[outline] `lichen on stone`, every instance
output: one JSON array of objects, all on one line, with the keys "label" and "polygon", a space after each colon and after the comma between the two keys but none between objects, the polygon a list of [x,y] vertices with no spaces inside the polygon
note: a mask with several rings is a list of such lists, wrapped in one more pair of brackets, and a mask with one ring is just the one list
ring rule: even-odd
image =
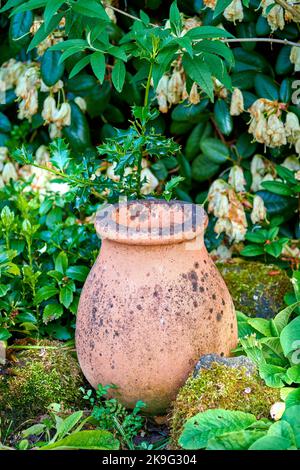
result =
[{"label": "lichen on stone", "polygon": [[292,290],[291,282],[286,272],[275,265],[270,264],[268,265],[257,262],[245,261],[241,259],[236,259],[225,263],[217,263],[217,266],[223,277],[234,302],[235,308],[249,316],[254,317],[273,318],[284,306],[284,295]]},{"label": "lichen on stone", "polygon": [[234,368],[215,363],[213,363],[210,369],[202,369],[197,377],[190,376],[184,386],[180,389],[172,408],[170,416],[170,429],[172,448],[178,447],[178,440],[181,434],[185,421],[198,413],[211,409],[217,409],[238,410],[251,413],[259,419],[264,418],[269,418],[270,408],[276,401],[279,401],[279,390],[267,387],[257,374],[248,375],[245,368]]},{"label": "lichen on stone", "polygon": [[46,412],[46,408],[52,403],[60,403],[65,408],[73,409],[83,404],[82,392],[78,389],[83,385],[83,377],[77,359],[70,351],[63,348],[61,342],[44,340],[37,343],[38,348],[19,350],[12,361],[0,369],[0,414],[13,421],[14,425],[20,424],[21,422],[35,417]]}]

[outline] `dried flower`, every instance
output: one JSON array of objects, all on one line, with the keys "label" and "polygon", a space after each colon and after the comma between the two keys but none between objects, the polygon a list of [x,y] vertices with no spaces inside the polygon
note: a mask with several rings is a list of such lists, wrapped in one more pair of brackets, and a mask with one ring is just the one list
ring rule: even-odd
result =
[{"label": "dried flower", "polygon": [[244,101],[242,92],[237,88],[235,88],[232,94],[230,108],[230,114],[233,116],[237,116],[241,114],[244,110]]},{"label": "dried flower", "polygon": [[228,181],[231,186],[233,186],[234,190],[237,192],[241,192],[245,191],[245,186],[246,182],[244,176],[242,168],[236,165],[235,165],[230,169]]},{"label": "dried flower", "polygon": [[4,183],[7,183],[11,180],[9,179],[16,180],[17,180],[17,173],[14,164],[11,162],[6,162],[3,168],[2,174],[2,178]]},{"label": "dried flower", "polygon": [[198,87],[196,83],[194,82],[191,88],[190,95],[189,93],[188,99],[191,104],[198,104],[200,101],[200,96],[198,92]]},{"label": "dried flower", "polygon": [[300,165],[299,158],[295,156],[288,156],[290,157],[286,157],[282,164],[280,165],[292,171],[299,171],[300,169]]},{"label": "dried flower", "polygon": [[294,46],[291,49],[290,56],[290,60],[294,65],[294,70],[297,71],[295,72],[300,71],[300,47]]},{"label": "dried flower", "polygon": [[181,99],[182,94],[184,89],[184,83],[180,72],[176,70],[174,70],[168,82],[167,97],[168,101],[170,104],[174,104],[178,103]]},{"label": "dried flower", "polygon": [[144,182],[141,187],[141,193],[145,195],[147,195],[153,192],[159,184],[158,180],[149,168],[144,168],[141,172],[141,182],[145,181]]},{"label": "dried flower", "polygon": [[167,113],[168,111],[168,102],[167,98],[168,92],[168,85],[169,79],[167,75],[163,75],[161,79],[159,80],[158,85],[156,91],[156,95],[158,103],[159,109],[162,113]]},{"label": "dried flower", "polygon": [[84,98],[83,98],[79,96],[78,96],[76,97],[75,97],[74,101],[80,109],[82,112],[86,112],[87,108],[87,104]]},{"label": "dried flower", "polygon": [[223,15],[227,20],[232,22],[235,24],[236,20],[237,21],[241,22],[244,18],[243,7],[241,0],[233,0],[227,7],[224,11]]},{"label": "dried flower", "polygon": [[279,146],[284,145],[287,143],[284,125],[282,121],[275,115],[277,114],[273,114],[269,116],[267,124],[267,132],[270,137],[270,147],[275,147]]},{"label": "dried flower", "polygon": [[258,195],[255,195],[253,201],[253,208],[250,217],[253,224],[265,219],[266,217],[266,208],[265,208],[263,199]]}]

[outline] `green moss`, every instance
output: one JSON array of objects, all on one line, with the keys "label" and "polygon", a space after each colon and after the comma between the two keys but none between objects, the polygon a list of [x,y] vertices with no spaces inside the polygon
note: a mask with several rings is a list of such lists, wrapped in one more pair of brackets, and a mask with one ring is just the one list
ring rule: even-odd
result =
[{"label": "green moss", "polygon": [[44,348],[22,350],[16,354],[16,362],[11,363],[2,372],[0,376],[0,414],[5,415],[6,419],[11,419],[16,424],[44,413],[47,406],[52,403],[60,403],[66,408],[73,408],[83,404],[82,394],[78,388],[83,385],[83,377],[76,359],[71,352],[62,348],[62,344],[58,342],[40,341],[38,346],[50,346],[56,349]]},{"label": "green moss", "polygon": [[210,409],[222,408],[229,410],[238,410],[254,414],[259,419],[264,417],[268,419],[271,405],[280,399],[279,390],[267,387],[261,379],[256,375],[246,375],[246,368],[233,368],[213,363],[211,369],[203,369],[196,378],[190,377],[185,384],[180,390],[174,404],[172,413],[170,417],[171,440],[175,448],[177,445],[178,439],[182,431],[185,421],[200,412]]},{"label": "green moss", "polygon": [[246,262],[238,258],[237,260],[226,263],[218,263],[218,267],[224,279],[231,294],[236,309],[241,311],[246,314],[253,317],[255,316],[267,318],[273,318],[284,305],[284,295],[291,290],[291,284],[287,273],[274,265],[267,265],[257,262]]}]

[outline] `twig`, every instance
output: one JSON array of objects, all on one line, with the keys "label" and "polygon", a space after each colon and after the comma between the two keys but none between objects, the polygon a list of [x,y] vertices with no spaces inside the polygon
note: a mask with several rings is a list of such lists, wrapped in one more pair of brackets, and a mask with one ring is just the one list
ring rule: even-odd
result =
[{"label": "twig", "polygon": [[250,38],[238,38],[220,39],[221,41],[226,43],[237,42],[265,42],[276,43],[293,46],[296,47],[300,47],[300,43],[293,42],[286,39],[280,40],[282,39],[264,38],[259,37],[253,38],[254,37]]},{"label": "twig", "polygon": [[[264,42],[275,43],[297,47],[300,47],[300,43],[293,42],[286,39],[260,38],[262,37],[256,38],[232,38],[228,39],[220,38],[213,38],[225,43],[244,42]],[[141,22],[143,21],[141,19],[124,11],[110,5],[109,4],[109,8],[119,13],[132,19]],[[274,0],[282,6],[287,5],[283,7],[300,19],[300,13],[297,12],[291,7],[283,0]],[[160,26],[152,23],[148,23],[154,27],[160,27]]]}]

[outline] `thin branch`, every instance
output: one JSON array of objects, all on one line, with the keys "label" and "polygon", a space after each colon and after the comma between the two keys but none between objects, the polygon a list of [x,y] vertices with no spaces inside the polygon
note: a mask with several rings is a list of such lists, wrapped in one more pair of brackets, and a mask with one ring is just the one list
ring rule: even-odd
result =
[{"label": "thin branch", "polygon": [[222,39],[218,39],[222,42],[228,43],[241,42],[264,42],[275,43],[293,46],[294,47],[300,47],[300,43],[293,42],[286,39],[282,39],[266,38],[257,37],[255,38],[251,37],[253,38],[236,38]]},{"label": "thin branch", "polygon": [[[300,47],[300,43],[293,42],[286,39],[260,38],[262,37],[256,38],[235,38],[229,39],[219,38],[215,38],[225,43],[246,42],[264,42],[275,43],[297,47]],[[132,19],[141,22],[143,21],[141,19],[124,11],[110,5],[109,4],[109,8],[119,13]],[[295,16],[300,18],[300,13],[298,13],[291,7],[283,0],[274,0],[279,4],[285,4],[289,8],[283,7],[292,13],[297,13]],[[152,23],[148,23],[154,27],[160,27],[160,26]]]}]

